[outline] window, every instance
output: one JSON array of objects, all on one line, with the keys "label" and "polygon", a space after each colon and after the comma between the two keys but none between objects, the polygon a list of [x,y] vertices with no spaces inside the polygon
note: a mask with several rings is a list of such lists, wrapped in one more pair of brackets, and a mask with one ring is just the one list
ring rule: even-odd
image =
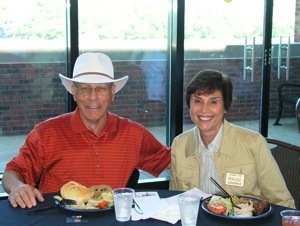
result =
[{"label": "window", "polygon": [[66,93],[64,88],[61,84],[58,73],[66,74],[66,14],[66,5],[64,1],[60,0],[47,1],[37,0],[24,1],[12,0],[10,1],[0,0],[0,13],[2,16],[0,23],[0,47],[1,51],[0,56],[0,123],[0,171],[3,171],[7,162],[18,153],[20,147],[24,142],[26,136],[36,124],[44,120],[62,113],[66,113]]},{"label": "window", "polygon": [[[67,44],[68,38],[66,32],[66,4],[64,0],[30,0],[26,1],[10,0],[0,0],[0,71],[0,171],[4,170],[6,162],[17,154],[27,135],[36,124],[51,117],[67,112],[67,92],[61,84],[58,73],[67,74]],[[129,0],[93,1],[92,5],[83,0],[78,0],[79,12],[79,52],[103,52],[110,56],[114,65],[116,79],[129,74],[129,80],[125,87],[116,95],[116,99],[112,105],[111,111],[121,116],[129,118],[142,124],[150,130],[162,143],[166,143],[167,126],[169,97],[168,85],[170,76],[169,51],[169,39],[170,23],[168,15],[173,8],[170,0]],[[235,84],[234,102],[229,116],[231,121],[245,123],[250,128],[258,131],[260,108],[259,104],[260,96],[264,4],[261,0],[249,1],[233,1],[229,3],[219,0],[204,1],[185,0],[185,20],[184,89],[192,76],[198,71],[205,68],[211,68],[223,70],[232,76]],[[290,36],[291,51],[289,81],[299,83],[299,33],[297,25],[299,20],[297,0],[274,0],[272,75],[270,95],[270,120],[274,122],[277,112],[277,99],[276,86],[285,81],[284,67],[278,80],[278,54],[280,35],[285,46]],[[287,127],[294,131],[283,137],[299,142],[293,106],[284,113]],[[251,48],[253,41],[255,36],[254,81],[252,81],[252,71],[246,66],[251,66]],[[184,116],[183,125],[185,130],[192,126],[186,106],[184,105]],[[270,133],[273,137],[280,136],[285,125],[275,128],[271,125]],[[149,175],[141,173],[141,178],[153,178]],[[169,176],[167,171],[160,176],[164,178]],[[246,48],[246,62],[244,57]]]}]

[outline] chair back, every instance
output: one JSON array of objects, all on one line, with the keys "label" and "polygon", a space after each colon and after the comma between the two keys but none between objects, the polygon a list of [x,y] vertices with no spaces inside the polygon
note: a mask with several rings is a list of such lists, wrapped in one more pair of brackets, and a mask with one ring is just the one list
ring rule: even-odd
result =
[{"label": "chair back", "polygon": [[139,170],[136,168],[135,168],[132,173],[126,185],[126,187],[134,189],[137,187],[138,182],[140,174]]},{"label": "chair back", "polygon": [[300,191],[300,177],[299,179],[300,173],[300,148],[299,146],[290,144],[279,140],[269,138],[265,138],[269,144],[271,144],[270,148],[273,155],[278,165],[285,180],[287,187],[295,201],[296,209],[300,209],[299,201],[300,197],[299,193]]}]

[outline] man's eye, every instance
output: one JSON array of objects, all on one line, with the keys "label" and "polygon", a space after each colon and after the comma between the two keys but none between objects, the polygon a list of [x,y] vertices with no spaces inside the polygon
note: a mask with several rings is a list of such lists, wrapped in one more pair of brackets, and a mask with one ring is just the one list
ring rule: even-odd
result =
[{"label": "man's eye", "polygon": [[89,92],[90,89],[87,87],[81,87],[80,90],[81,92],[85,93]]},{"label": "man's eye", "polygon": [[100,92],[102,92],[106,90],[106,88],[104,87],[97,87],[96,90]]}]

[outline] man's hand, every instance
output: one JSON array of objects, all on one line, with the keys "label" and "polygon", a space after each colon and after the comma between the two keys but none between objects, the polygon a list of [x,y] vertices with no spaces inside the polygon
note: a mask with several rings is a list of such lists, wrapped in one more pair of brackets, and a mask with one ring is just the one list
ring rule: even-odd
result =
[{"label": "man's hand", "polygon": [[43,196],[42,195],[39,191],[39,190],[27,184],[22,184],[12,189],[8,197],[8,199],[13,207],[15,207],[19,206],[22,208],[27,208],[25,207],[31,208],[37,205],[37,201],[36,200],[43,202],[44,200]]}]

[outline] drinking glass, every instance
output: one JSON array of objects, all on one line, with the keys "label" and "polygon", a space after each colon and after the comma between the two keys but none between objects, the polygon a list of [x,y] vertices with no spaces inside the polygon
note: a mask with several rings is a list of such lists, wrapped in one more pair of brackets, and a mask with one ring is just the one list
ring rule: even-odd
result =
[{"label": "drinking glass", "polygon": [[178,200],[180,211],[181,222],[182,226],[196,226],[198,213],[199,209],[200,201],[200,196],[196,194],[184,194],[186,193],[183,194],[178,196]]},{"label": "drinking glass", "polygon": [[133,199],[135,192],[133,189],[129,188],[115,188],[117,189],[113,189],[112,193],[114,198],[114,203],[115,213],[117,221],[125,222],[130,220],[131,212],[132,207]]},{"label": "drinking glass", "polygon": [[280,214],[282,218],[282,226],[300,226],[300,211],[298,210],[283,210],[285,211],[281,211]]}]

